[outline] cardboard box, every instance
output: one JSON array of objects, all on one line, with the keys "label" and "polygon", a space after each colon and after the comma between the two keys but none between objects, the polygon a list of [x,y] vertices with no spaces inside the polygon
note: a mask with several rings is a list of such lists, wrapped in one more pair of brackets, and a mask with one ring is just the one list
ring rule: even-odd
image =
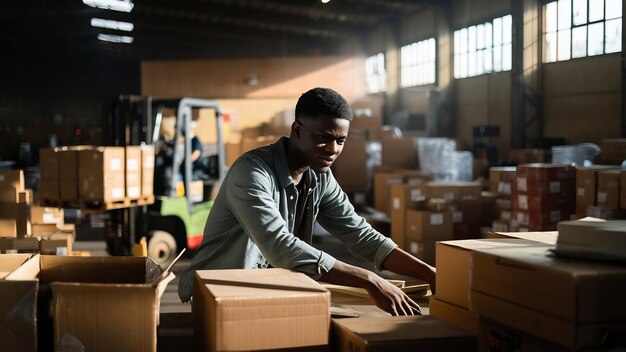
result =
[{"label": "cardboard box", "polygon": [[35,206],[30,206],[30,219],[32,224],[64,224],[64,212],[62,208],[47,207]]},{"label": "cardboard box", "polygon": [[438,296],[431,296],[429,300],[429,314],[448,323],[475,335],[480,335],[480,326],[479,315],[476,313],[467,309],[459,307],[441,300],[436,297]]},{"label": "cardboard box", "polygon": [[575,183],[574,179],[550,180],[533,179],[525,176],[517,176],[516,180],[513,184],[513,194],[524,194],[537,196],[560,195],[564,195],[573,196],[576,191]]},{"label": "cardboard box", "polygon": [[54,345],[56,351],[65,350],[71,343],[83,345],[85,351],[156,351],[158,318],[160,297],[166,286],[173,278],[173,274],[161,268],[149,258],[139,257],[70,257],[41,255],[40,283],[49,284],[52,290],[51,300],[54,325]]},{"label": "cardboard box", "polygon": [[23,203],[0,203],[0,237],[16,237],[21,238],[31,233],[30,212],[30,205]]},{"label": "cardboard box", "polygon": [[0,326],[0,340],[3,346],[1,350],[9,352],[38,352],[37,339],[37,322],[36,315],[38,283],[37,276],[39,272],[39,256],[27,254],[0,254],[0,315],[2,319]]},{"label": "cardboard box", "polygon": [[416,241],[408,238],[405,250],[414,256],[429,264],[434,266],[436,261],[436,257],[435,246],[436,241]]},{"label": "cardboard box", "polygon": [[79,197],[82,201],[105,202],[119,201],[125,199],[125,152],[124,147],[97,147],[97,148],[79,151],[79,178],[80,182]]},{"label": "cardboard box", "polygon": [[586,216],[586,207],[589,205],[596,205],[597,185],[597,175],[598,171],[618,168],[617,166],[607,165],[595,165],[590,167],[577,167],[576,172],[576,205],[577,209],[576,214],[580,217]]},{"label": "cardboard box", "polygon": [[60,200],[70,202],[77,202],[79,199],[79,166],[78,151],[94,148],[90,146],[71,146],[69,147],[61,147],[56,150],[56,156],[58,160],[59,186]]},{"label": "cardboard box", "polygon": [[516,173],[516,167],[491,167],[489,170],[489,177],[490,191],[495,193],[509,195],[512,191],[512,186],[515,179]]},{"label": "cardboard box", "polygon": [[496,231],[490,231],[486,233],[486,238],[514,238],[528,240],[532,241],[546,244],[551,245],[555,245],[557,241],[558,235],[558,231],[532,232],[518,232]]},{"label": "cardboard box", "polygon": [[488,319],[481,318],[479,322],[480,326],[479,344],[481,347],[481,351],[533,352],[571,352],[572,350],[554,344],[532,335],[502,324],[493,321]]},{"label": "cardboard box", "polygon": [[21,190],[21,191],[14,188],[10,188],[6,189],[0,189],[0,203],[21,203],[32,204],[32,190],[28,189]]},{"label": "cardboard box", "polygon": [[470,309],[469,299],[470,291],[472,257],[473,252],[480,250],[499,248],[521,248],[531,246],[543,246],[543,244],[532,241],[521,239],[476,239],[474,240],[459,240],[438,242],[436,245],[436,266],[437,270],[436,285],[437,289],[436,294],[438,299],[465,309]]},{"label": "cardboard box", "polygon": [[449,200],[474,199],[479,199],[482,191],[482,185],[477,182],[430,182],[426,184],[426,193],[428,198],[441,198]]},{"label": "cardboard box", "polygon": [[404,184],[404,176],[402,173],[386,172],[374,172],[374,208],[390,216],[390,204],[391,200],[390,193],[390,189],[391,185]]},{"label": "cardboard box", "polygon": [[407,241],[412,240],[417,241],[436,240],[450,240],[453,236],[453,231],[452,212],[433,212],[410,209],[406,211],[406,224],[407,230],[406,235]]},{"label": "cardboard box", "polygon": [[229,143],[225,143],[225,155],[226,161],[225,159],[226,166],[230,167],[242,153],[241,152],[241,143],[227,142]]},{"label": "cardboard box", "polygon": [[142,193],[142,150],[140,146],[125,146],[125,172],[126,196],[131,199],[137,199],[141,197]]},{"label": "cardboard box", "polygon": [[390,235],[393,241],[402,249],[406,249],[406,216],[405,214],[407,209],[414,209],[414,204],[425,199],[423,186],[421,185],[397,184],[392,184],[390,188],[391,204],[390,214],[391,220],[391,231]]},{"label": "cardboard box", "polygon": [[194,333],[197,348],[201,351],[246,350],[272,349],[324,345],[328,344],[330,317],[330,292],[304,274],[288,270],[275,268],[259,270],[200,270],[196,272],[192,308],[195,326]]},{"label": "cardboard box", "polygon": [[0,189],[6,190],[7,189],[14,189],[18,191],[21,191],[25,189],[24,175],[22,170],[0,170]]},{"label": "cardboard box", "polygon": [[597,176],[598,181],[597,192],[597,200],[596,205],[607,208],[620,208],[620,178],[621,170],[606,170],[604,171],[598,171]]},{"label": "cardboard box", "polygon": [[382,160],[381,164],[388,167],[402,169],[410,169],[417,170],[419,165],[418,164],[417,138],[411,137],[402,137],[398,138],[383,138],[381,142],[382,144]]},{"label": "cardboard box", "polygon": [[471,308],[482,316],[569,348],[579,348],[591,346],[599,346],[603,339],[606,331],[622,331],[626,326],[626,304],[621,294],[626,288],[626,267],[595,262],[563,259],[550,255],[549,250],[552,246],[545,245],[514,248],[503,248],[473,252],[473,261],[471,287]]},{"label": "cardboard box", "polygon": [[142,145],[141,148],[141,163],[142,167],[141,174],[141,196],[146,197],[152,196],[154,193],[154,179],[155,157],[155,151],[154,146],[148,145]]},{"label": "cardboard box", "polygon": [[57,148],[40,148],[39,153],[40,181],[39,186],[40,198],[45,200],[60,201],[60,186],[59,163],[57,151]]},{"label": "cardboard box", "polygon": [[432,316],[394,316],[382,318],[332,319],[333,351],[350,352],[358,351],[363,352],[384,352],[389,351],[402,352],[477,351],[477,337],[469,333]]},{"label": "cardboard box", "polygon": [[54,233],[46,236],[41,236],[39,240],[39,251],[41,254],[58,255],[69,256],[73,251],[74,234]]},{"label": "cardboard box", "polygon": [[531,163],[529,164],[522,164],[517,166],[517,175],[518,179],[521,177],[530,180],[555,181],[575,178],[575,168],[570,165],[562,165],[546,163]]},{"label": "cardboard box", "polygon": [[39,245],[39,240],[37,237],[19,238],[14,238],[0,237],[0,253],[6,253],[11,251],[15,251],[18,253],[38,253],[40,248]]},{"label": "cardboard box", "polygon": [[508,161],[513,164],[534,163],[542,163],[546,161],[546,150],[540,149],[510,149],[509,154]]}]

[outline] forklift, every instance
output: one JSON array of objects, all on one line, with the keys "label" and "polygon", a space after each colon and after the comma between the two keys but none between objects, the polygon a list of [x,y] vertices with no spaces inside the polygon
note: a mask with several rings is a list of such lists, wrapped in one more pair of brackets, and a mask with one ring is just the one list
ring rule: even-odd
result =
[{"label": "forklift", "polygon": [[[120,209],[111,214],[112,230],[106,233],[107,250],[113,255],[132,255],[134,244],[144,235],[147,240],[148,256],[159,264],[169,264],[184,248],[190,254],[202,242],[204,226],[213,202],[214,197],[225,175],[225,156],[222,129],[222,112],[216,101],[187,97],[176,99],[157,100],[150,97],[128,96],[119,96],[115,102],[109,126],[115,126],[111,134],[113,144],[118,146],[135,145],[147,145],[155,147],[154,188],[155,200],[153,204]],[[194,110],[209,109],[213,111],[215,116],[215,145],[211,145],[212,154],[208,156],[203,176],[197,180],[191,167],[192,141],[191,124]],[[162,132],[163,114],[166,109],[175,111],[175,117],[173,140],[166,141]],[[192,183],[198,184],[202,182],[202,191],[192,195]]]}]

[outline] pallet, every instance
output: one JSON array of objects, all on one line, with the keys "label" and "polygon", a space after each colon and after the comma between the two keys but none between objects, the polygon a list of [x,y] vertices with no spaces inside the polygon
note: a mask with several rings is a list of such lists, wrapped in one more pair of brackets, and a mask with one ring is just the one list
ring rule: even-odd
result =
[{"label": "pallet", "polygon": [[47,207],[51,207],[69,209],[76,209],[80,208],[80,202],[78,201],[68,201],[56,200],[44,199],[39,202],[41,206]]},{"label": "pallet", "polygon": [[42,206],[69,209],[79,209],[86,214],[91,214],[100,213],[105,211],[153,204],[155,200],[155,195],[151,195],[134,199],[126,198],[114,201],[94,200],[66,201],[54,200],[41,200],[40,203]]}]

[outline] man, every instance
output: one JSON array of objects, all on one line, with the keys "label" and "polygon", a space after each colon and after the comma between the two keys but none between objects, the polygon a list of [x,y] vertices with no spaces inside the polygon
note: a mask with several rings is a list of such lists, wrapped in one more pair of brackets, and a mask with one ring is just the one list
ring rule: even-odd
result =
[{"label": "man", "polygon": [[192,293],[194,271],[200,269],[252,268],[281,267],[303,272],[318,280],[330,283],[364,288],[378,307],[394,315],[411,315],[420,313],[420,307],[398,288],[371,271],[344,263],[311,246],[313,226],[316,220],[330,233],[342,240],[352,253],[373,263],[376,267],[427,281],[434,290],[435,269],[397,247],[392,241],[375,230],[358,215],[330,171],[331,166],[341,152],[348,133],[352,112],[346,100],[336,92],[327,88],[314,88],[303,94],[298,100],[290,136],[279,139],[276,143],[246,153],[233,164],[224,180],[206,223],[203,241],[196,251],[189,268],[182,274],[179,286],[179,294],[183,302],[189,301]]}]

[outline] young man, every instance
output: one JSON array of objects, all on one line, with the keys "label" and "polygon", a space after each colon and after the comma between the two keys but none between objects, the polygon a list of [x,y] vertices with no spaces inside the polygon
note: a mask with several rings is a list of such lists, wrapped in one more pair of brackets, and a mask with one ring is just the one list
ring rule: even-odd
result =
[{"label": "young man", "polygon": [[352,113],[347,101],[336,92],[327,88],[314,88],[303,94],[298,100],[290,136],[279,139],[276,143],[246,153],[233,164],[223,182],[207,221],[202,242],[195,253],[190,266],[182,275],[179,285],[179,296],[184,303],[192,296],[194,272],[200,269],[253,268],[281,267],[303,272],[318,280],[330,283],[364,288],[378,307],[394,315],[411,315],[420,313],[420,307],[398,288],[371,271],[344,263],[311,246],[313,227],[315,220],[330,233],[343,241],[350,252],[373,263],[378,268],[427,281],[434,290],[435,269],[397,247],[392,241],[375,230],[358,215],[330,171],[330,167],[340,154],[347,137]]}]

